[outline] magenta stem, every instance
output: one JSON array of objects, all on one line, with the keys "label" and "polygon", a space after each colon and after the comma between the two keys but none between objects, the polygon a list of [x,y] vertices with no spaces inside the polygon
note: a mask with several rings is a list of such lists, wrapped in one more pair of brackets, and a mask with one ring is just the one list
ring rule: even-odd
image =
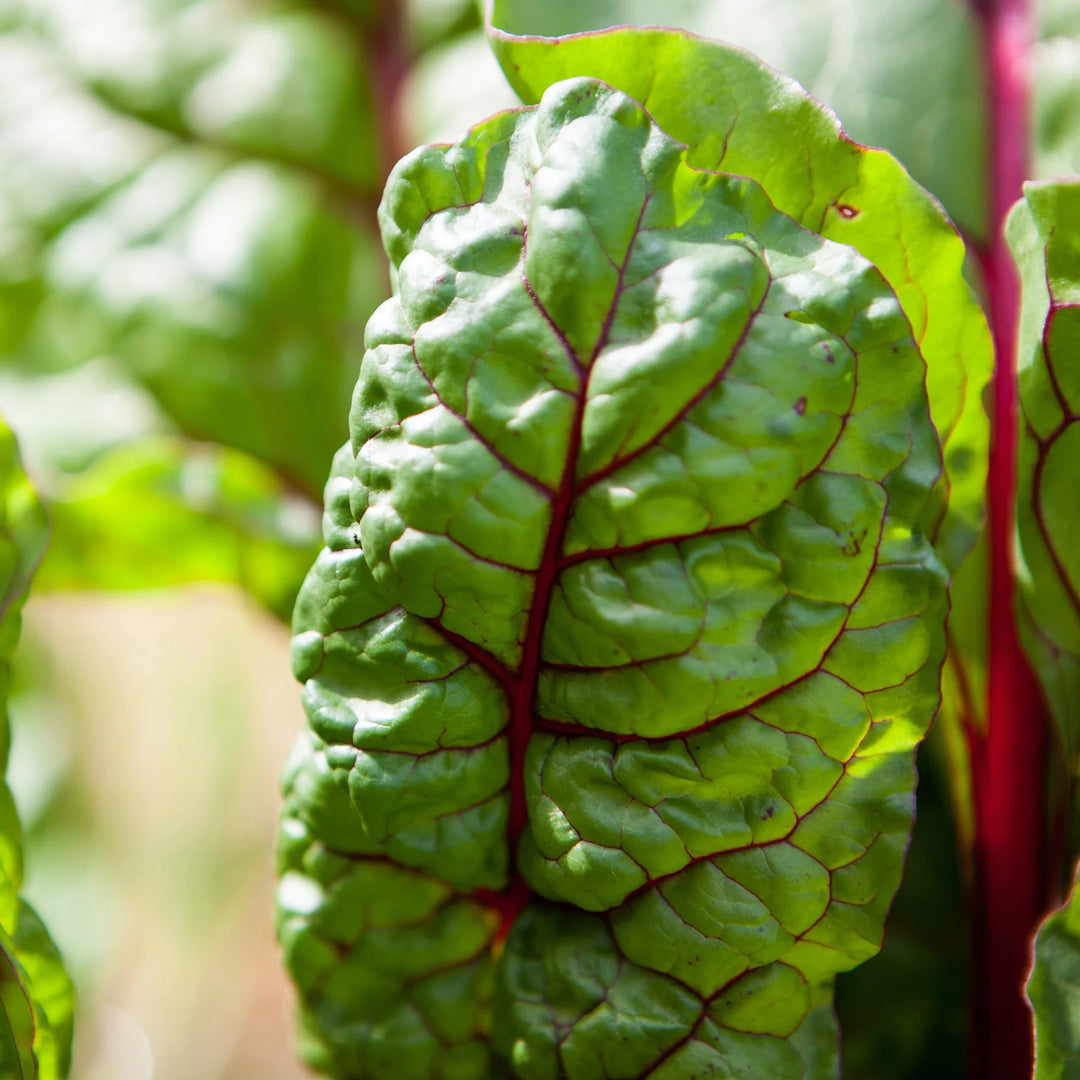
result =
[{"label": "magenta stem", "polygon": [[1015,517],[1018,410],[1015,358],[1020,304],[1019,280],[1002,231],[1006,217],[1029,173],[1029,57],[1033,37],[1032,14],[1028,0],[997,0],[978,7],[984,49],[989,135],[989,201],[990,241],[983,261],[995,358],[988,494],[990,569],[988,685],[985,731],[972,734],[972,765],[976,804],[973,1016],[969,1075],[980,1080],[1021,1080],[1032,1075],[1034,1050],[1031,1020],[1023,989],[1030,963],[1031,939],[1044,903],[1044,794],[1046,718],[1039,691],[1021,648],[1015,620]]}]

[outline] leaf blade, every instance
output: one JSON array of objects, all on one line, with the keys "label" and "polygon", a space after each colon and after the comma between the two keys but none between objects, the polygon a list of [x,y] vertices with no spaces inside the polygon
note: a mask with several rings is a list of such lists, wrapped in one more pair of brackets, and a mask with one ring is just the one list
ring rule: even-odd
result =
[{"label": "leaf blade", "polygon": [[[832,977],[876,952],[912,822],[913,749],[935,711],[943,650],[944,574],[914,524],[937,477],[938,450],[928,419],[921,362],[900,305],[868,262],[781,216],[753,181],[699,170],[634,100],[596,81],[576,78],[549,90],[539,108],[493,117],[456,146],[421,148],[395,170],[380,214],[399,292],[373,318],[346,445],[327,488],[326,546],[301,593],[294,622],[294,657],[311,731],[287,780],[286,846],[402,868],[491,911],[485,955],[498,955],[495,1050],[518,1076],[640,1075],[688,1060],[749,1062],[768,1051],[780,1077],[836,1068],[825,1016]],[[375,960],[362,926],[308,967],[287,929],[287,947],[308,1013],[321,1018],[325,1068],[367,1076],[380,1049],[371,1030],[349,1026],[349,981],[384,980],[386,998],[415,1016],[406,961]],[[500,948],[495,889],[512,908],[507,846],[522,825],[517,869],[532,888],[562,905],[527,907]],[[760,464],[713,487],[696,433],[730,443],[733,463],[752,446],[767,452]],[[757,481],[793,442],[804,450],[763,504]],[[668,955],[652,951],[656,903],[677,912]],[[439,681],[459,705],[434,719],[418,701]],[[745,925],[726,926],[707,879],[722,882]],[[793,901],[768,854],[810,879]],[[416,928],[418,964],[434,962],[427,914]],[[642,402],[634,376],[653,375],[659,355],[666,376]],[[664,513],[633,507],[651,475]],[[582,508],[607,480],[609,521]],[[408,1075],[432,1075],[419,1033]],[[318,885],[303,854],[283,867]],[[312,919],[335,905],[312,888]],[[667,701],[644,696],[645,669]],[[469,1016],[485,1016],[491,997],[476,996]],[[808,1015],[816,1035],[789,1041]],[[737,395],[756,386],[756,414]],[[808,569],[829,559],[828,583]],[[695,481],[678,501],[682,472]]]}]

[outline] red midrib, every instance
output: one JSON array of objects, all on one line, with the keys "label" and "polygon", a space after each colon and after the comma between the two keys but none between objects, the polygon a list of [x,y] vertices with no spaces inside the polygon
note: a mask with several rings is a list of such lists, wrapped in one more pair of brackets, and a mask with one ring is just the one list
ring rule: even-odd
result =
[{"label": "red midrib", "polygon": [[[587,397],[588,372],[563,338],[563,344],[574,363],[579,380],[565,463],[558,488],[552,497],[551,516],[541,558],[535,574],[535,584],[524,636],[521,665],[515,672],[504,671],[501,680],[509,701],[510,802],[507,835],[511,871],[507,888],[500,893],[480,889],[476,896],[499,913],[500,922],[495,941],[504,941],[518,915],[530,897],[530,891],[515,864],[518,841],[529,821],[525,787],[525,760],[533,728],[533,705],[536,694],[543,634],[555,582],[563,567],[560,555],[571,510],[576,494],[575,473],[582,437],[582,426]],[[610,324],[610,315],[595,349],[594,358],[604,344]],[[526,289],[539,309],[540,302],[526,281]],[[612,311],[620,294],[617,288]]]},{"label": "red midrib", "polygon": [[1046,718],[1039,690],[1020,646],[1015,617],[1015,503],[1017,486],[1018,408],[1015,365],[1020,299],[1018,278],[1003,233],[1004,220],[1028,173],[1028,56],[1032,36],[1029,0],[999,0],[978,6],[986,63],[985,74],[990,132],[990,242],[984,264],[996,360],[993,387],[994,410],[990,450],[988,499],[990,570],[987,729],[971,738],[976,824],[975,850],[976,868],[973,1005],[969,1073],[979,1080],[1020,1080],[1031,1075],[1034,1051],[1031,1017],[1022,992],[1030,961],[1031,938],[1043,908],[1045,871],[1043,855]]},{"label": "red midrib", "polygon": [[[583,362],[560,327],[555,323],[525,275],[521,278],[526,292],[555,335],[577,374],[578,382],[575,405],[560,483],[551,501],[551,517],[538,568],[523,643],[521,666],[502,681],[510,703],[510,798],[508,838],[511,872],[508,888],[501,894],[485,893],[485,898],[501,913],[502,923],[497,937],[504,938],[530,894],[515,864],[518,839],[528,823],[528,809],[525,791],[525,759],[533,728],[533,709],[537,688],[543,635],[555,581],[564,568],[561,553],[571,509],[577,495],[576,472],[581,446],[584,414],[588,398],[588,378],[594,362],[607,343],[624,286],[624,277],[650,201],[645,197],[618,272],[612,299],[587,364]],[[526,228],[521,256],[524,263],[528,237]]]},{"label": "red midrib", "polygon": [[509,819],[509,831],[512,859],[517,840],[528,821],[525,793],[525,756],[532,729],[533,704],[537,686],[542,638],[553,587],[561,568],[560,556],[570,511],[574,498],[574,475],[581,442],[586,393],[583,374],[568,446],[568,454],[559,488],[552,502],[551,519],[540,563],[536,573],[534,592],[524,637],[522,665],[513,679],[510,694],[511,718],[511,801]]}]

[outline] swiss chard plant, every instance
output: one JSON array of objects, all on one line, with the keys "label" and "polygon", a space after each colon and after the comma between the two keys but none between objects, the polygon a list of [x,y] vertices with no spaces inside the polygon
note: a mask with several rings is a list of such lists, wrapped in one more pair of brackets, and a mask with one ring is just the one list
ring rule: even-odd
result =
[{"label": "swiss chard plant", "polygon": [[[1080,483],[1073,437],[1079,391],[1080,203],[1068,182],[1029,185],[1008,233],[1024,282],[1023,304],[1001,226],[1027,172],[1027,5],[1002,1],[969,12],[985,48],[990,171],[985,189],[947,193],[968,245],[936,201],[890,154],[852,142],[826,108],[747,52],[684,32],[626,27],[554,38],[591,12],[553,7],[542,27],[523,5],[493,3],[487,28],[494,53],[526,106],[479,123],[460,141],[417,149],[391,173],[378,214],[395,290],[369,321],[349,431],[326,488],[323,550],[302,587],[294,616],[293,661],[309,722],[286,770],[278,929],[300,997],[305,1059],[335,1077],[576,1078],[836,1077],[841,1069],[833,981],[880,951],[915,817],[915,750],[936,716],[973,924],[971,1070],[981,1078],[1031,1075],[1034,1037],[1023,992],[1037,920],[1061,891],[1076,846],[1073,800],[1080,690],[1080,567],[1070,535]],[[1080,1061],[1080,931],[1072,905],[1046,922],[1031,979],[1041,1080],[1070,1075]],[[949,1057],[917,1075],[958,1075]]]},{"label": "swiss chard plant", "polygon": [[[1023,181],[1080,172],[1080,6],[1072,0],[839,0],[493,1],[482,44],[475,11],[462,0],[0,0],[0,404],[19,428],[54,523],[40,587],[138,588],[196,580],[234,581],[283,619],[295,604],[293,658],[309,721],[285,772],[278,930],[299,994],[304,1058],[339,1078],[830,1078],[904,1080],[972,1075],[993,1080],[1070,1077],[1080,1065],[1080,900],[1071,900],[1080,723],[1080,566],[1076,546],[1080,188],[1066,180]],[[19,888],[18,824],[0,804],[0,1076],[52,1078],[67,1068],[71,986]],[[42,523],[4,436],[0,549],[9,546],[0,663],[7,665]],[[503,105],[480,88],[492,52],[523,105],[389,167],[447,111],[465,128]],[[324,548],[316,559],[315,508],[331,454],[345,436],[325,491]],[[611,26],[662,22],[682,31]]]}]

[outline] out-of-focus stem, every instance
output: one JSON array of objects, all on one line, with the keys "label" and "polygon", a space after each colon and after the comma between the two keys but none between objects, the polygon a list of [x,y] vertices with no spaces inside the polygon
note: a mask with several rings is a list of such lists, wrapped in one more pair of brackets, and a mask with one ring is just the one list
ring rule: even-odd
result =
[{"label": "out-of-focus stem", "polygon": [[983,37],[989,142],[990,239],[983,262],[996,357],[989,476],[990,612],[986,730],[972,739],[972,765],[976,807],[975,978],[972,990],[971,1077],[980,1080],[1021,1080],[1032,1075],[1033,1041],[1031,1018],[1022,990],[1030,963],[1031,938],[1043,908],[1045,873],[1043,844],[1046,719],[1042,698],[1020,646],[1015,617],[1015,514],[1018,420],[1015,354],[1020,302],[1018,277],[1002,233],[1005,217],[1028,175],[1029,117],[1029,58],[1033,35],[1031,0],[989,0],[977,7]]}]

